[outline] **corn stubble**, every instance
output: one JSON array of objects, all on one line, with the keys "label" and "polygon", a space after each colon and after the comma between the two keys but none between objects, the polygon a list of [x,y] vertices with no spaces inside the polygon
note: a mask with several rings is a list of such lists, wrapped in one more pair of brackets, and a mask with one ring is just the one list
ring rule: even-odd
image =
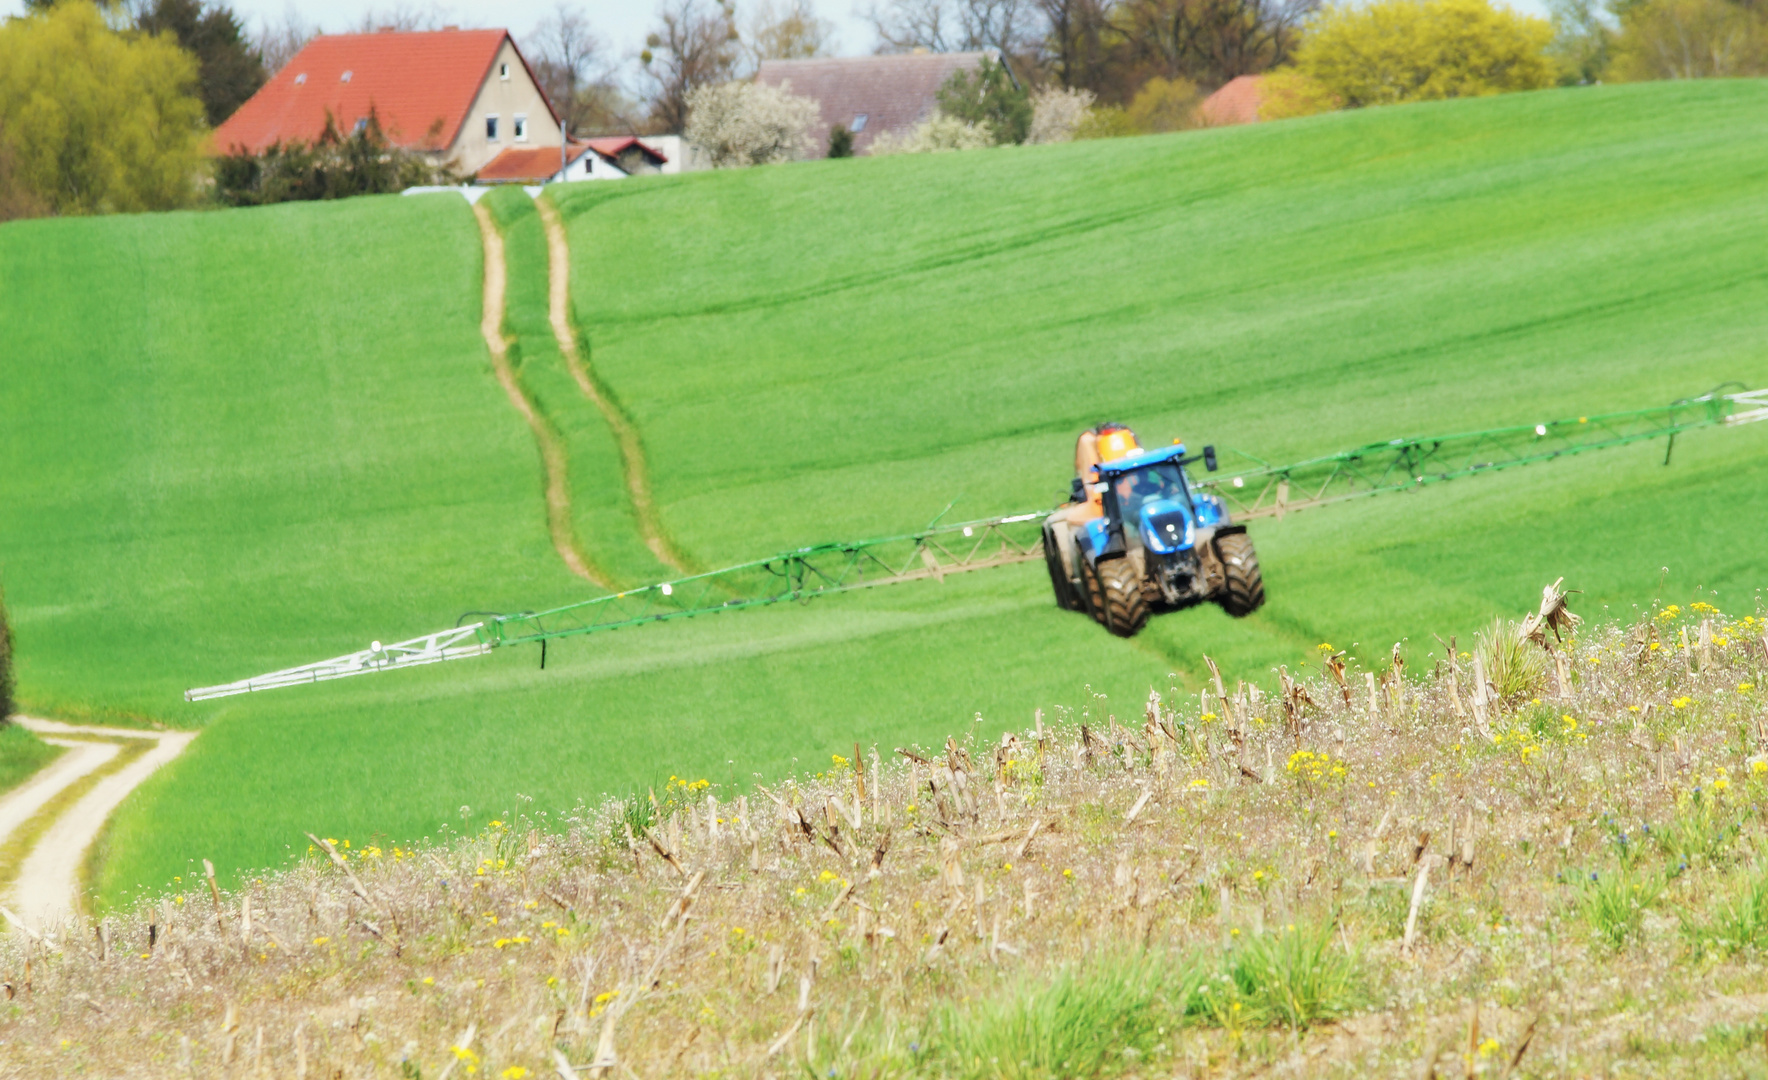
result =
[{"label": "corn stubble", "polygon": [[645,1077],[713,1073],[744,1076],[1551,1075],[1628,1068],[1641,1075],[1760,1065],[1763,958],[1768,951],[1768,712],[1761,693],[1768,639],[1758,617],[1730,618],[1702,604],[1656,611],[1633,626],[1580,630],[1550,589],[1539,613],[1483,634],[1481,656],[1415,656],[1406,680],[1399,651],[1376,672],[1350,672],[1326,645],[1320,677],[1279,672],[1280,694],[1212,682],[1196,700],[1150,697],[1134,717],[1051,718],[998,742],[835,753],[823,773],[738,793],[683,779],[633,800],[580,808],[561,825],[498,821],[454,842],[387,850],[312,835],[308,858],[229,893],[206,875],[189,890],[39,937],[17,929],[0,940],[0,1075]]}]

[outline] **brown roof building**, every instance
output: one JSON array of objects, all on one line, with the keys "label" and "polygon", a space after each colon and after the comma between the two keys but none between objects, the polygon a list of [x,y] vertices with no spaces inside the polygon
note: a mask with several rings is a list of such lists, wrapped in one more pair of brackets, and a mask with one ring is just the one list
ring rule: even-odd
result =
[{"label": "brown roof building", "polygon": [[1257,122],[1263,98],[1262,85],[1264,77],[1255,75],[1242,75],[1231,80],[1205,99],[1198,107],[1199,114],[1207,126],[1218,126]]},{"label": "brown roof building", "polygon": [[995,59],[994,53],[971,52],[967,53],[930,53],[801,60],[773,60],[761,62],[755,81],[818,101],[820,108],[820,126],[811,133],[817,145],[813,157],[826,157],[829,133],[840,124],[854,133],[854,153],[864,153],[881,133],[890,132],[904,135],[932,115],[937,106],[937,90],[955,71],[978,69],[984,59]]}]

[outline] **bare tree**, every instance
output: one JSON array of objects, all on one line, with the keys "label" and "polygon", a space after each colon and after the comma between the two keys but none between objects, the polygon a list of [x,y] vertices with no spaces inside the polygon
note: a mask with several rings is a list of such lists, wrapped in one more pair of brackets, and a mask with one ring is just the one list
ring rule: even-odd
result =
[{"label": "bare tree", "polygon": [[761,0],[749,19],[744,51],[752,64],[757,65],[763,60],[808,58],[828,55],[834,25],[817,15],[809,0],[783,0],[777,8],[773,0]]},{"label": "bare tree", "polygon": [[280,21],[274,22],[267,18],[262,19],[252,39],[253,47],[261,54],[265,69],[272,77],[319,32],[319,27],[304,20],[295,6],[289,5]]},{"label": "bare tree", "polygon": [[656,28],[648,36],[640,60],[650,89],[652,126],[663,132],[679,132],[685,127],[688,115],[687,96],[697,88],[730,81],[741,58],[740,37],[736,24],[733,0],[664,0],[658,11]]},{"label": "bare tree", "polygon": [[1089,90],[1115,101],[1132,88],[1112,85],[1122,81],[1111,77],[1122,65],[1114,62],[1123,51],[1122,35],[1115,32],[1112,21],[1119,0],[1037,0],[1046,31],[1042,44],[1041,63],[1064,87]]},{"label": "bare tree", "polygon": [[1261,72],[1285,62],[1297,42],[1302,21],[1319,6],[1319,0],[1130,0],[1123,7],[1125,36],[1139,44],[1141,55],[1166,77],[1187,77],[1205,85],[1219,85],[1241,75]]},{"label": "bare tree", "polygon": [[604,44],[592,31],[589,21],[580,8],[561,0],[553,12],[544,18],[523,44],[542,89],[560,115],[568,135],[580,135],[606,126],[609,84]]},{"label": "bare tree", "polygon": [[370,33],[385,30],[404,32],[435,31],[457,22],[451,8],[438,3],[421,3],[410,0],[400,0],[385,9],[369,9],[358,19],[353,32]]},{"label": "bare tree", "polygon": [[905,52],[920,48],[934,52],[971,51],[992,48],[1013,56],[1026,53],[1042,33],[1043,17],[1036,0],[871,0],[862,12],[873,24],[879,39],[878,52]]}]

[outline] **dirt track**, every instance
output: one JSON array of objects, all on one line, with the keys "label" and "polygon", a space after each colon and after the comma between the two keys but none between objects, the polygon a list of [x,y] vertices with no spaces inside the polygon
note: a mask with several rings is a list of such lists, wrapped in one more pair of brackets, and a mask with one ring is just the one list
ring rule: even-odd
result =
[{"label": "dirt track", "polygon": [[644,453],[635,425],[597,386],[571,324],[569,312],[569,246],[563,222],[548,197],[534,200],[547,236],[549,256],[549,321],[565,362],[583,395],[599,409],[616,437],[622,459],[624,477],[638,526],[646,545],[659,561],[679,572],[689,572],[686,562],[662,531],[652,496]]},{"label": "dirt track", "polygon": [[196,736],[196,732],[156,732],[117,728],[83,727],[17,716],[16,721],[50,741],[70,749],[32,780],[0,799],[0,843],[30,820],[54,797],[114,759],[122,749],[118,742],[94,742],[92,738],[153,740],[154,746],[135,760],[100,780],[52,823],[32,847],[5,898],[6,907],[40,933],[79,913],[79,869],[86,853],[112,812],[138,785],[162,765],[177,757]]},{"label": "dirt track", "polygon": [[475,202],[472,210],[479,224],[484,254],[483,310],[481,331],[492,358],[494,371],[511,402],[530,427],[540,450],[544,472],[548,526],[557,552],[572,573],[599,586],[608,587],[608,578],[593,567],[579,542],[572,519],[567,459],[561,438],[530,401],[520,385],[508,358],[508,344],[502,332],[507,274],[502,238],[487,208]]}]

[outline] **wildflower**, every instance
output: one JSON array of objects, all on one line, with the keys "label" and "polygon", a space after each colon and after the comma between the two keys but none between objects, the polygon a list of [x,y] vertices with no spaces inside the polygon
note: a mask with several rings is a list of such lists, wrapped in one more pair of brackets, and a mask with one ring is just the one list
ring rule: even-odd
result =
[{"label": "wildflower", "polygon": [[1066,878],[1072,879],[1074,875],[1072,868],[1065,868],[1062,875]]},{"label": "wildflower", "polygon": [[1230,937],[1238,937],[1240,934],[1240,930],[1237,928],[1230,928]]},{"label": "wildflower", "polygon": [[1650,643],[1648,651],[1657,651],[1661,649],[1661,643],[1655,641]]},{"label": "wildflower", "polygon": [[801,886],[796,888],[793,895],[798,897],[802,897],[807,893],[804,887]]},{"label": "wildflower", "polygon": [[1003,865],[1003,870],[1006,872],[1011,872],[1013,869],[1013,864],[1009,862]]},{"label": "wildflower", "polygon": [[1217,715],[1212,712],[1205,712],[1200,718],[1200,722],[1208,722],[1217,719]]},{"label": "wildflower", "polygon": [[1210,786],[1208,780],[1204,778],[1198,778],[1190,781],[1189,785],[1190,789],[1205,790]]},{"label": "wildflower", "polygon": [[1478,1045],[1477,1052],[1480,1058],[1487,1058],[1498,1052],[1500,1048],[1500,1043],[1494,1038],[1488,1037]]},{"label": "wildflower", "polygon": [[312,939],[312,944],[316,947],[320,947],[329,943],[330,938],[326,936],[319,936]]},{"label": "wildflower", "polygon": [[506,1080],[522,1080],[529,1075],[528,1070],[524,1067],[517,1065],[506,1069],[499,1075]]},{"label": "wildflower", "polygon": [[542,929],[554,929],[558,924],[554,921],[550,921],[543,922]]},{"label": "wildflower", "polygon": [[1754,689],[1754,685],[1748,682],[1738,683],[1736,689],[1740,692],[1747,692]]},{"label": "wildflower", "polygon": [[819,881],[826,882],[833,880],[836,876],[832,871],[824,870],[819,876]]},{"label": "wildflower", "polygon": [[532,911],[537,907],[537,901],[533,900],[528,900],[524,905],[524,909]]},{"label": "wildflower", "polygon": [[1640,711],[1640,706],[1636,705],[1628,705],[1628,711],[1636,713]]},{"label": "wildflower", "polygon": [[1693,698],[1686,696],[1682,696],[1673,700],[1671,703],[1673,709],[1681,709],[1685,708],[1693,703]]},{"label": "wildflower", "polygon": [[1337,830],[1329,830],[1327,835],[1329,840],[1338,838],[1338,834]]},{"label": "wildflower", "polygon": [[729,932],[734,936],[742,936],[746,933],[744,929],[740,927],[732,927]]},{"label": "wildflower", "polygon": [[450,1048],[458,1061],[466,1062],[470,1065],[478,1061],[478,1056],[469,1048],[455,1045]]},{"label": "wildflower", "polygon": [[1768,773],[1768,761],[1759,759],[1751,763],[1751,771],[1754,776],[1762,776]]},{"label": "wildflower", "polygon": [[1333,646],[1329,643],[1322,643],[1317,646],[1317,650],[1323,653],[1328,653],[1334,651]]},{"label": "wildflower", "polygon": [[424,985],[429,986],[434,986],[434,977],[425,977],[422,981]]}]

